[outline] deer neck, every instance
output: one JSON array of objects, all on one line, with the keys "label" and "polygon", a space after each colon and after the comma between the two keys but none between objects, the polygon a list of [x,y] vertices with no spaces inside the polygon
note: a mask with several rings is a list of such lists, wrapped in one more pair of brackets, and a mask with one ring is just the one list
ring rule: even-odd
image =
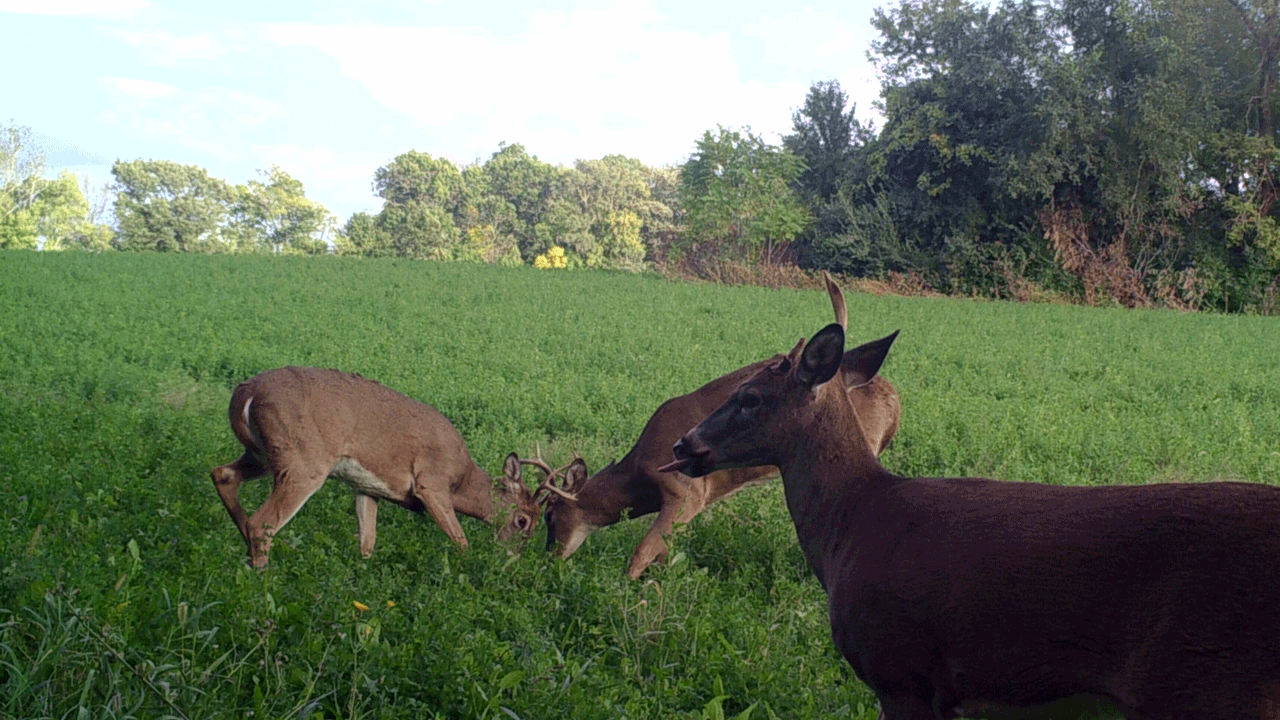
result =
[{"label": "deer neck", "polygon": [[858,510],[866,507],[871,499],[898,479],[882,467],[868,446],[859,421],[845,392],[826,392],[836,381],[818,389],[818,398],[810,408],[811,414],[799,427],[779,464],[783,481],[785,498],[802,548],[811,567],[825,588],[824,559],[831,556],[842,545],[856,538]]},{"label": "deer neck", "polygon": [[581,487],[573,489],[578,499],[577,504],[583,514],[583,520],[596,527],[601,527],[614,524],[621,520],[624,510],[636,506],[639,500],[633,480],[636,476],[627,462],[627,457],[621,462],[608,466],[586,480]]},{"label": "deer neck", "polygon": [[487,523],[491,523],[494,513],[495,501],[500,501],[503,492],[496,487],[491,477],[481,468],[473,462],[460,484],[453,492],[453,502],[454,510]]}]

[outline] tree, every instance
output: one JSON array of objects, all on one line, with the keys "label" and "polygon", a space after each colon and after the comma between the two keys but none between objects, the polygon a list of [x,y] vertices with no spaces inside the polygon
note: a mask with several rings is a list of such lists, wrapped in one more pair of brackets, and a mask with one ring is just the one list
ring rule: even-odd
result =
[{"label": "tree", "polygon": [[653,172],[639,160],[618,155],[611,155],[597,160],[578,160],[572,168],[561,169],[552,186],[546,212],[535,230],[540,251],[557,245],[568,249],[575,260],[585,266],[635,270],[643,268],[648,249],[645,241],[646,233],[655,233],[670,226],[671,209],[652,197]]},{"label": "tree", "polygon": [[1042,151],[1031,156],[1023,177],[1044,203],[1037,216],[1061,267],[1079,278],[1088,299],[1117,301],[1129,306],[1149,304],[1160,273],[1178,271],[1196,264],[1191,223],[1208,198],[1196,157],[1215,144],[1216,111],[1210,92],[1216,74],[1202,56],[1198,12],[1179,0],[1171,2],[1063,0],[1057,15],[1069,38],[1058,64],[1045,73],[1049,91],[1038,109],[1047,130]]},{"label": "tree", "polygon": [[1041,64],[1053,58],[1055,36],[1031,2],[1004,2],[995,11],[959,0],[928,0],[876,11],[873,22],[882,36],[872,44],[877,66],[884,75],[886,123],[873,158],[875,181],[890,197],[900,220],[930,248],[937,251],[950,241],[981,242],[999,239],[991,231],[1018,211],[1006,205],[1016,202],[1017,190],[1009,184],[1011,176],[1042,143],[1045,129],[1037,113],[1041,98]]},{"label": "tree", "polygon": [[465,185],[461,171],[450,161],[444,158],[435,158],[428,154],[412,150],[396,157],[392,162],[376,171],[373,186],[375,194],[391,204],[406,204],[412,202],[424,202],[436,205],[453,212],[461,205],[464,198]]},{"label": "tree", "polygon": [[241,229],[237,234],[253,246],[259,246],[274,253],[290,252],[308,254],[322,254],[328,251],[326,236],[336,221],[324,206],[306,198],[302,182],[293,178],[279,166],[274,165],[268,170],[259,170],[260,174],[267,178],[267,182],[253,181],[235,190],[236,200],[233,204],[234,223]]},{"label": "tree", "polygon": [[807,198],[812,206],[833,200],[849,179],[853,152],[857,146],[867,142],[872,136],[871,130],[863,126],[855,117],[856,106],[849,106],[848,97],[836,80],[815,83],[810,87],[803,106],[792,113],[793,133],[783,138],[783,147],[805,161],[806,167],[797,180],[802,195]]},{"label": "tree", "polygon": [[85,222],[80,225],[75,236],[65,247],[97,252],[113,249],[113,242],[115,238],[115,231],[111,228],[108,216],[108,209],[114,201],[114,193],[109,183],[94,185],[88,176],[81,180],[81,191],[88,204],[88,211],[85,216]]},{"label": "tree", "polygon": [[335,247],[338,254],[357,255],[368,257],[389,257],[395,254],[390,235],[384,230],[376,217],[364,212],[357,212],[348,219],[341,234],[341,241],[335,241]]},{"label": "tree", "polygon": [[[797,243],[801,264],[864,274],[872,269],[869,265],[850,264],[846,259],[837,261],[837,257],[846,255],[850,244],[865,244],[863,240],[850,238],[864,225],[857,216],[863,215],[862,208],[874,202],[870,186],[869,152],[875,141],[875,133],[855,118],[855,107],[849,106],[848,97],[836,80],[813,83],[802,107],[792,113],[793,133],[783,137],[783,146],[805,162],[806,168],[797,181],[797,189],[814,219],[809,229]],[[867,256],[866,251],[856,251],[854,255]]]},{"label": "tree", "polygon": [[378,223],[389,239],[395,256],[441,260],[451,259],[459,234],[452,217],[445,209],[428,202],[418,201],[385,205],[378,218]]},{"label": "tree", "polygon": [[[1252,73],[1255,79],[1255,94],[1249,101],[1257,108],[1250,121],[1250,132],[1257,137],[1274,140],[1277,129],[1274,120],[1276,109],[1277,76],[1280,71],[1280,3],[1276,0],[1224,0],[1243,25],[1245,34],[1257,60]],[[1267,212],[1275,197],[1275,189],[1269,189],[1263,212]],[[1268,180],[1268,184],[1274,184],[1274,180]]]},{"label": "tree", "polygon": [[54,180],[45,177],[45,154],[30,128],[11,125],[0,127],[0,248],[57,250],[76,247],[97,250],[109,248],[111,230],[100,223],[102,204],[92,207],[85,197],[89,187],[86,180],[85,192],[81,191],[76,175],[65,170]]},{"label": "tree", "polygon": [[716,133],[706,131],[681,171],[681,204],[685,210],[688,236],[680,240],[683,250],[693,249],[695,243],[707,244],[720,253],[728,253],[748,262],[780,260],[790,242],[803,231],[809,221],[809,215],[792,188],[805,166],[801,159],[784,149],[769,145],[747,128],[742,132],[720,127]]},{"label": "tree", "polygon": [[56,180],[49,181],[37,200],[28,210],[34,217],[37,236],[43,238],[43,250],[59,250],[78,246],[80,237],[87,231],[89,205],[80,188],[77,176],[65,169]]},{"label": "tree", "polygon": [[164,161],[135,160],[131,162],[117,161],[112,168],[118,192],[115,207],[118,230],[118,247],[128,250],[191,251],[214,251],[226,249],[220,234],[235,196],[233,191],[224,181],[210,177],[203,168]]},{"label": "tree", "polygon": [[1228,246],[1240,255],[1237,264],[1261,266],[1263,283],[1280,271],[1280,180],[1280,154],[1275,117],[1280,100],[1277,96],[1277,76],[1280,72],[1280,4],[1275,0],[1204,0],[1204,18],[1199,24],[1200,35],[1195,46],[1212,64],[1216,72],[1211,86],[1217,106],[1223,110],[1216,142],[1207,143],[1210,152],[1201,154],[1222,193],[1218,199],[1226,219]]},{"label": "tree", "polygon": [[30,127],[16,125],[11,121],[6,125],[0,125],[0,248],[35,249],[38,245],[37,216],[32,209],[49,182],[44,179],[45,167],[45,153],[35,139]]},{"label": "tree", "polygon": [[523,257],[527,262],[547,248],[541,246],[536,229],[547,213],[553,185],[559,174],[557,168],[528,154],[524,147],[518,144],[502,145],[490,158],[476,169],[475,174],[467,173],[469,188],[474,188],[472,207],[477,224],[490,224],[499,235],[513,237]]}]

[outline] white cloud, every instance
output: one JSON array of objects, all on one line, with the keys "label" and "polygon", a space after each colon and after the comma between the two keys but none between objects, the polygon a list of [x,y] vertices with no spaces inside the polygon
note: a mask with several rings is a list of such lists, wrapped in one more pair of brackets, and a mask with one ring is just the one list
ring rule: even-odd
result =
[{"label": "white cloud", "polygon": [[[750,125],[761,133],[789,131],[789,108],[800,103],[808,86],[800,83],[753,84],[742,81],[727,34],[701,34],[670,29],[644,2],[550,14],[529,14],[529,24],[517,35],[498,38],[471,28],[291,25],[268,26],[265,36],[280,45],[308,47],[332,55],[344,74],[361,83],[378,104],[407,114],[424,126],[432,154],[461,154],[469,160],[492,153],[500,142],[519,142],[544,160],[563,163],[619,152],[652,164],[681,163],[703,131],[722,125]],[[645,124],[617,122],[619,117],[641,118]]]},{"label": "white cloud", "polygon": [[176,91],[175,87],[159,82],[145,80],[107,76],[100,79],[101,84],[115,89],[135,98],[158,98],[173,95]]},{"label": "white cloud", "polygon": [[191,36],[178,36],[165,31],[112,31],[113,35],[145,56],[151,61],[159,65],[170,67],[194,60],[206,60],[215,59],[228,53],[227,46],[207,33]]},{"label": "white cloud", "polygon": [[102,15],[135,12],[149,7],[148,0],[0,0],[0,12],[61,16]]},{"label": "white cloud", "polygon": [[[286,117],[288,113],[280,101],[256,97],[234,90],[204,89],[197,91],[185,91],[160,82],[128,78],[107,77],[100,79],[100,84],[117,90],[139,103],[132,109],[135,114],[147,114],[180,119],[185,122],[193,122],[232,119],[242,126],[263,126],[273,118]],[[219,126],[225,128],[235,124],[223,122]],[[163,99],[168,102],[152,102]]]},{"label": "white cloud", "polygon": [[292,176],[314,179],[359,181],[368,184],[377,168],[387,163],[391,159],[381,152],[355,151],[338,151],[328,146],[304,147],[296,144],[254,145],[251,152],[263,169],[277,164]]},{"label": "white cloud", "polygon": [[235,91],[230,91],[227,96],[227,100],[240,106],[242,110],[234,114],[234,117],[245,125],[260,126],[273,118],[284,117],[288,115],[282,103],[278,101],[254,97]]},{"label": "white cloud", "polygon": [[101,124],[117,128],[131,135],[188,148],[223,162],[242,160],[244,153],[230,148],[244,147],[235,131],[261,128],[269,124],[271,120],[288,114],[280,101],[253,96],[239,91],[222,88],[206,88],[188,90],[153,81],[118,77],[100,78],[100,84],[120,92],[115,108],[96,114],[94,120]]},{"label": "white cloud", "polygon": [[[390,158],[386,153],[370,151],[340,151],[327,146],[305,147],[295,144],[254,145],[251,150],[257,169],[265,169],[277,164],[291,176],[304,181],[307,196],[324,204],[342,220],[359,211],[377,212],[383,202],[373,194],[370,182],[377,168],[387,163]],[[331,205],[337,197],[339,206]]]}]

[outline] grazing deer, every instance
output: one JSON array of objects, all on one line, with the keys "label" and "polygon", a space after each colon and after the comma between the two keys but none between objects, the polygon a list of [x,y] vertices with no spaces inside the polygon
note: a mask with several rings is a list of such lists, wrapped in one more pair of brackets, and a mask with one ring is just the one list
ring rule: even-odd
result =
[{"label": "grazing deer", "polygon": [[[620,461],[614,461],[589,478],[586,464],[579,459],[565,469],[563,486],[555,486],[555,474],[544,463],[540,465],[547,475],[541,488],[551,491],[546,497],[547,550],[560,546],[559,557],[568,559],[595,529],[620,522],[624,510],[631,519],[657,512],[654,522],[634,552],[628,567],[628,576],[634,580],[654,561],[664,559],[668,551],[665,538],[673,532],[675,523],[688,523],[709,505],[743,489],[777,477],[778,469],[772,466],[734,468],[687,480],[675,472],[664,472],[659,467],[669,459],[671,446],[683,433],[723,403],[741,383],[782,357],[778,356],[733,371],[688,394],[665,401],[650,418],[633,447]],[[862,378],[846,388],[862,423],[863,435],[875,454],[882,452],[897,431],[901,411],[898,395],[890,382],[876,375],[877,365],[859,365],[850,376]],[[847,326],[847,310],[843,293],[828,274],[823,275],[839,326]],[[851,353],[850,362],[857,365],[861,356]]]},{"label": "grazing deer", "polygon": [[[729,468],[771,463],[780,466],[788,508],[807,561],[828,594],[833,639],[858,676],[876,693],[886,720],[928,720],[1048,711],[1069,718],[1081,709],[1114,711],[1132,719],[1280,719],[1280,488],[1233,482],[1128,486],[1070,487],[969,478],[904,478],[884,470],[861,437],[860,424],[839,377],[843,365],[844,329],[832,324],[744,383],[724,405],[691,430],[673,447],[676,460],[663,468],[698,477]],[[865,351],[884,357],[895,336],[865,347]]]},{"label": "grazing deer", "polygon": [[[231,428],[246,450],[237,461],[212,469],[211,477],[225,507],[247,543],[252,566],[265,567],[272,539],[329,476],[347,483],[354,491],[361,553],[370,556],[376,540],[377,500],[386,499],[415,512],[428,511],[454,542],[464,549],[468,544],[454,511],[487,521],[495,515],[494,495],[506,515],[498,537],[503,541],[516,533],[527,538],[536,524],[539,507],[522,478],[516,455],[507,456],[501,488],[495,491],[490,476],[473,461],[458,430],[436,409],[360,376],[339,371],[300,367],[286,367],[264,372],[240,384],[233,393],[228,411]],[[274,483],[269,498],[248,518],[237,497],[240,484],[270,472]]]}]

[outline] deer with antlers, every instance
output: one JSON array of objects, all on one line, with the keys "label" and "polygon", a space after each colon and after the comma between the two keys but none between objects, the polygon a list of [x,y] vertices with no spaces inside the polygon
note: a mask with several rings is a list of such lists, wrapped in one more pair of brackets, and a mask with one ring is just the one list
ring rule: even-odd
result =
[{"label": "deer with antlers", "polygon": [[[436,409],[353,373],[304,367],[286,367],[264,372],[240,384],[233,393],[228,412],[232,430],[245,449],[239,460],[214,468],[210,475],[223,503],[248,546],[251,565],[265,567],[273,536],[290,520],[313,493],[330,477],[346,482],[354,491],[361,554],[369,557],[375,545],[377,501],[387,500],[419,513],[427,510],[454,543],[465,549],[468,543],[454,511],[490,522],[501,508],[500,541],[518,535],[527,538],[535,528],[539,506],[523,481],[515,453],[506,458],[501,484],[496,490],[490,476],[473,461],[458,430]],[[249,518],[237,498],[241,483],[268,474],[274,479],[270,496]]]},{"label": "deer with antlers", "polygon": [[[571,557],[594,530],[619,522],[625,512],[630,519],[658,513],[633,555],[626,574],[636,580],[652,562],[666,558],[668,550],[665,538],[673,532],[676,523],[688,523],[711,504],[744,489],[777,477],[778,469],[770,464],[719,471],[690,479],[659,469],[669,458],[671,445],[688,429],[724,402],[741,383],[766,366],[777,361],[780,356],[749,365],[716,379],[688,394],[667,400],[654,412],[627,455],[590,476],[584,461],[578,459],[555,471],[538,459],[545,478],[537,492],[544,494],[548,552],[559,546],[560,558]],[[891,383],[876,374],[878,366],[859,364],[862,356],[851,351],[849,358],[860,381],[845,388],[861,422],[862,435],[874,455],[882,452],[897,431],[901,411],[899,397]],[[828,273],[822,273],[838,324],[847,327],[847,308],[842,291]]]},{"label": "deer with antlers", "polygon": [[[1280,488],[1236,482],[1075,487],[969,478],[902,478],[883,468],[866,442],[858,414],[844,389],[850,382],[843,327],[830,325],[786,355],[760,369],[672,448],[676,460],[661,469],[694,477],[757,464],[779,465],[788,508],[807,561],[827,592],[833,639],[856,673],[878,696],[884,720],[939,720],[963,717],[1075,717],[1084,712],[1112,712],[1134,720],[1280,720]],[[894,338],[889,337],[860,349],[882,359]]]}]

